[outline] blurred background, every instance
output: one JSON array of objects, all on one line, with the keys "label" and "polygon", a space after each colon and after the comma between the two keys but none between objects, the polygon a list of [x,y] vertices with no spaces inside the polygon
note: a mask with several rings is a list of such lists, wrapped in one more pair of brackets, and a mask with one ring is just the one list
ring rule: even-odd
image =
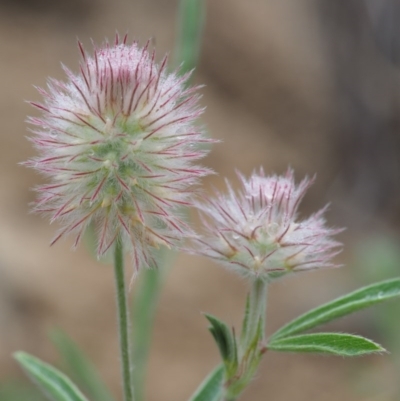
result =
[{"label": "blurred background", "polygon": [[[289,165],[295,169],[297,179],[317,173],[317,180],[302,205],[303,217],[332,202],[327,218],[329,225],[348,228],[340,237],[346,248],[337,260],[344,268],[299,275],[271,286],[268,322],[270,332],[305,310],[368,283],[400,274],[400,2],[396,0],[349,0],[342,2],[327,0],[209,0],[199,65],[194,82],[204,84],[202,104],[208,107],[203,119],[211,135],[221,141],[204,162],[219,174],[205,181],[206,190],[223,185],[224,176],[236,182],[235,168],[247,174],[260,165],[269,173],[283,173]],[[143,44],[152,37],[159,59],[175,47],[178,0],[0,0],[0,397],[1,401],[17,401],[6,394],[11,381],[24,379],[11,354],[20,348],[54,364],[58,356],[48,340],[48,331],[57,326],[67,332],[90,357],[113,392],[120,394],[118,349],[116,333],[112,268],[98,264],[84,247],[72,252],[69,238],[50,249],[49,243],[56,229],[39,216],[29,214],[29,203],[35,199],[31,188],[41,182],[39,175],[17,164],[36,154],[27,139],[26,117],[37,113],[24,100],[39,101],[40,96],[32,85],[45,86],[47,76],[64,79],[60,62],[77,72],[79,55],[76,43],[78,37],[90,53],[92,39],[98,44],[120,31]],[[218,361],[218,353],[201,312],[213,313],[230,324],[240,325],[247,283],[204,259],[181,254],[166,281],[157,312],[147,385],[148,400],[174,401],[187,399],[203,378]],[[345,360],[337,358],[270,353],[265,357],[257,378],[242,399],[255,400],[399,400],[400,352],[400,306],[397,302],[339,321],[329,328],[369,336],[391,350],[391,355]]]}]

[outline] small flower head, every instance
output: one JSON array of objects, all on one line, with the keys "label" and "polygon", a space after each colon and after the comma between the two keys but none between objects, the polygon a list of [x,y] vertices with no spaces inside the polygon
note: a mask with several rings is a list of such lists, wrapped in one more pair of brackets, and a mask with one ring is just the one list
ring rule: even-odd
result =
[{"label": "small flower head", "polygon": [[79,43],[82,59],[79,74],[74,74],[66,68],[67,82],[49,80],[48,90],[38,89],[45,99],[43,104],[32,103],[44,113],[41,118],[29,118],[30,123],[36,126],[32,140],[41,155],[27,164],[45,174],[52,182],[37,189],[40,195],[34,211],[49,213],[52,221],[60,221],[63,227],[52,243],[65,234],[75,233],[77,245],[89,223],[95,223],[98,230],[98,254],[102,255],[112,246],[118,236],[132,249],[136,270],[141,266],[154,264],[151,248],[161,245],[174,246],[191,232],[180,218],[178,208],[189,204],[192,193],[191,185],[210,171],[192,164],[207,153],[199,144],[209,141],[195,122],[202,110],[198,105],[199,96],[195,92],[197,88],[186,88],[189,75],[180,77],[175,73],[166,73],[167,57],[157,66],[154,54],[148,52],[148,44],[142,49],[135,43],[128,45],[125,37],[121,43],[117,35],[114,45],[105,44],[90,57]]},{"label": "small flower head", "polygon": [[292,271],[299,271],[336,266],[329,260],[335,255],[340,244],[330,238],[341,230],[327,228],[323,217],[324,209],[305,220],[297,220],[297,209],[306,191],[312,182],[306,178],[296,187],[292,170],[288,170],[285,176],[266,177],[261,169],[259,173],[254,173],[248,180],[241,175],[242,189],[239,193],[235,193],[227,181],[228,195],[219,195],[214,199],[209,199],[197,205],[201,213],[204,230],[202,238],[198,240],[198,248],[195,252],[216,260],[246,277],[258,277],[268,280],[285,274]]}]

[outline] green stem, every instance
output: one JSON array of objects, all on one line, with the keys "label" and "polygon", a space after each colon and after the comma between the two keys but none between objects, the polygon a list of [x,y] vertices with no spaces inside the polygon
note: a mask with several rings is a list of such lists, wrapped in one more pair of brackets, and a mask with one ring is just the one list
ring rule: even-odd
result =
[{"label": "green stem", "polygon": [[116,288],[118,317],[119,337],[121,360],[121,367],[123,379],[124,401],[133,401],[133,396],[131,376],[131,363],[129,339],[129,320],[124,272],[124,264],[123,245],[121,239],[117,238],[115,245],[114,256],[114,268]]},{"label": "green stem", "polygon": [[254,376],[258,367],[262,356],[261,345],[265,338],[266,304],[267,302],[267,290],[268,282],[261,279],[256,279],[252,281],[249,295],[247,300],[239,351],[239,360],[237,373],[229,379],[225,386],[225,392],[223,401],[235,401],[250,382]]},{"label": "green stem", "polygon": [[250,291],[249,298],[249,303],[247,328],[246,333],[244,340],[244,349],[248,348],[254,339],[260,324],[261,324],[262,340],[265,338],[266,305],[267,301],[267,282],[263,280],[258,278],[253,281]]}]

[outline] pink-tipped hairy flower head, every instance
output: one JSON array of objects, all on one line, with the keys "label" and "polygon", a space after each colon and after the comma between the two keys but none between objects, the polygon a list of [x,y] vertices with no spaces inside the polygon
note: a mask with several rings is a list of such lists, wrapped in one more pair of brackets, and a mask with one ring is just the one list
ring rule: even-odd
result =
[{"label": "pink-tipped hairy flower head", "polygon": [[207,153],[202,143],[210,142],[195,122],[203,110],[198,105],[199,95],[195,93],[198,88],[187,88],[188,74],[180,77],[177,73],[166,73],[166,56],[159,66],[154,60],[155,54],[148,51],[148,44],[142,49],[135,43],[128,45],[125,37],[121,43],[117,35],[115,44],[95,48],[93,56],[89,56],[79,42],[82,59],[79,75],[65,68],[67,82],[50,79],[47,90],[39,89],[44,98],[44,104],[33,103],[42,113],[42,118],[32,117],[28,121],[36,127],[32,140],[38,149],[40,156],[26,163],[50,178],[51,183],[38,188],[40,195],[34,211],[51,214],[51,221],[59,221],[63,227],[52,243],[67,233],[75,233],[77,245],[89,223],[95,223],[98,233],[98,254],[102,255],[110,248],[118,237],[131,248],[136,269],[154,264],[152,248],[161,245],[170,247],[178,244],[182,238],[192,234],[180,217],[179,208],[189,204],[193,192],[192,185],[210,171],[192,164]]},{"label": "pink-tipped hairy flower head", "polygon": [[327,228],[323,217],[324,209],[305,220],[298,220],[297,215],[297,207],[312,182],[306,178],[299,185],[295,184],[292,170],[288,170],[285,176],[272,176],[267,178],[262,170],[247,179],[240,175],[242,189],[237,194],[227,181],[228,195],[218,194],[215,199],[207,199],[196,204],[202,217],[203,233],[202,237],[196,241],[196,253],[212,258],[245,277],[257,277],[267,280],[285,275],[286,273],[335,266],[330,260],[338,253],[339,243],[330,238],[341,230]]}]

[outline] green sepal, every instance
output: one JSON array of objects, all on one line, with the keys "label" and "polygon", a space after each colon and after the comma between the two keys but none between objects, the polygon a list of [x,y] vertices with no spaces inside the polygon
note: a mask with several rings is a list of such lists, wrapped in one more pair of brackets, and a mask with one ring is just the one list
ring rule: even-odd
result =
[{"label": "green sepal", "polygon": [[212,371],[205,379],[198,388],[192,396],[189,401],[219,401],[223,392],[224,374],[225,369],[223,365],[220,365]]},{"label": "green sepal", "polygon": [[329,302],[310,311],[293,320],[278,330],[271,336],[270,341],[273,341],[305,331],[338,318],[398,296],[400,295],[400,279],[397,278],[373,284],[355,291],[349,294]]},{"label": "green sepal", "polygon": [[68,377],[50,365],[24,352],[18,352],[13,355],[29,376],[52,401],[88,401],[87,399]]},{"label": "green sepal", "polygon": [[232,350],[233,354],[232,356],[230,365],[225,368],[227,368],[226,373],[227,377],[231,377],[232,375],[236,373],[238,366],[239,361],[238,358],[238,346],[236,336],[234,330],[234,328],[232,328],[232,334],[233,346]]},{"label": "green sepal", "polygon": [[252,340],[249,346],[249,350],[250,350],[253,352],[258,352],[259,350],[260,343],[263,336],[263,323],[264,323],[262,318],[260,318],[258,322],[256,331]]},{"label": "green sepal", "polygon": [[370,340],[360,336],[341,333],[316,333],[314,334],[309,334],[287,337],[271,341],[267,347],[270,350],[283,352],[306,353],[310,353],[327,354],[341,356],[359,356],[368,354],[385,352],[385,349],[378,344]]},{"label": "green sepal", "polygon": [[234,370],[227,371],[227,378],[225,386],[226,388],[226,399],[233,400],[239,396],[253,378],[258,368],[265,349],[261,344],[261,340],[263,336],[263,319],[259,319],[257,329],[255,335],[242,356],[241,361],[236,365]]},{"label": "green sepal", "polygon": [[250,306],[250,298],[249,293],[246,298],[245,310],[244,315],[242,326],[241,335],[241,343],[242,341],[242,344],[246,337],[248,329],[249,316]]}]

